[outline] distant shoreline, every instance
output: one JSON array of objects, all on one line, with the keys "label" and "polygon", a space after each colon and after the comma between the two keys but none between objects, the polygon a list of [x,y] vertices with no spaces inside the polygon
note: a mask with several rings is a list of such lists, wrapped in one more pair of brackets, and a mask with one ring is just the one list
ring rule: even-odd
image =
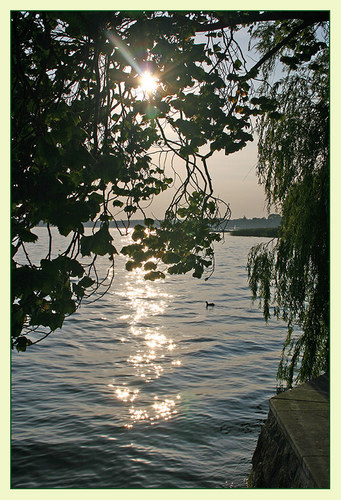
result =
[{"label": "distant shoreline", "polygon": [[274,238],[278,237],[278,227],[276,228],[268,227],[266,228],[254,228],[235,230],[228,232],[233,236],[250,236],[269,237]]},{"label": "distant shoreline", "polygon": [[[277,235],[277,231],[281,221],[281,217],[276,214],[270,214],[268,218],[267,217],[247,219],[246,217],[235,219],[231,219],[228,221],[222,221],[222,223],[214,226],[210,230],[217,232],[227,232],[234,235],[247,236],[267,236],[272,237]],[[129,221],[117,220],[116,222],[112,221],[109,222],[109,227],[114,228],[125,228],[129,227],[132,228],[138,224],[144,225],[144,220],[136,220],[132,219]],[[94,221],[83,222],[83,227],[94,227]],[[161,221],[155,220],[155,227],[159,227]],[[46,224],[41,222],[37,227],[46,227]]]}]

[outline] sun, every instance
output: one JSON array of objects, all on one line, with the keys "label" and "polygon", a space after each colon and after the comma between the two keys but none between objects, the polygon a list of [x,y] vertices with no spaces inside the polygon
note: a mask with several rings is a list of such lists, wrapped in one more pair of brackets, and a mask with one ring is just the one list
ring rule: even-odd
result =
[{"label": "sun", "polygon": [[157,79],[149,72],[147,71],[142,74],[140,79],[141,83],[141,87],[143,91],[149,94],[155,91],[157,87]]}]

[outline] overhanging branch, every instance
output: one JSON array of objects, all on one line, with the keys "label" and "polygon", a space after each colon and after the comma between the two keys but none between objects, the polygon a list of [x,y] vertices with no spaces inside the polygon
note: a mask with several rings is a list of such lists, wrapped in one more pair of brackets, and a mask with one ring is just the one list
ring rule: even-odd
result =
[{"label": "overhanging branch", "polygon": [[313,24],[330,21],[330,11],[269,11],[233,12],[212,13],[217,17],[222,18],[218,22],[210,24],[204,23],[197,23],[196,33],[203,32],[215,31],[227,28],[233,28],[245,24],[249,24],[257,22],[268,21],[302,20],[308,24]]}]

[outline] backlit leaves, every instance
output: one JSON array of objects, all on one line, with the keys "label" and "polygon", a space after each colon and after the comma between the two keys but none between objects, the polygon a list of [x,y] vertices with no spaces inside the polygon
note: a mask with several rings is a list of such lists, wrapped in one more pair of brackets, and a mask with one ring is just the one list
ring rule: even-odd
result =
[{"label": "backlit leaves", "polygon": [[[198,278],[211,272],[214,265],[213,244],[221,236],[211,231],[230,216],[229,206],[214,198],[208,160],[215,151],[225,151],[226,156],[241,149],[252,139],[251,119],[259,115],[283,125],[283,115],[275,96],[263,95],[250,102],[253,79],[260,69],[247,70],[242,52],[234,38],[234,31],[240,27],[239,14],[246,24],[260,13],[148,11],[36,12],[11,11],[11,45],[12,223],[13,338],[18,349],[24,351],[29,344],[26,336],[41,325],[52,330],[62,327],[65,318],[75,310],[84,298],[96,293],[103,286],[96,272],[96,257],[107,257],[113,266],[116,249],[108,225],[124,219],[143,218],[145,223],[135,227],[132,236],[134,243],[121,250],[127,258],[126,268],[144,270],[146,279],[163,279],[167,271],[171,274],[191,273]],[[283,63],[293,67],[306,64],[317,74],[321,69],[315,58],[323,46],[316,41],[312,29],[302,30],[297,44],[293,39],[281,54]],[[171,157],[183,162],[187,173],[160,225],[146,217],[145,210],[153,198],[170,187],[179,174],[168,176],[164,166]],[[48,241],[47,256],[37,265],[32,265],[27,247],[37,241],[33,228],[41,222],[45,223]],[[139,89],[140,74],[147,69],[157,78],[158,83],[154,93],[144,97]],[[71,241],[61,255],[55,258],[52,226]],[[274,24],[276,32],[269,49],[287,34],[296,22]],[[195,38],[196,31],[204,32],[207,24],[220,27],[210,30],[204,42]],[[85,234],[84,224],[93,221],[92,234]],[[24,256],[24,263],[18,261],[19,249]],[[320,133],[310,135],[317,144]]]},{"label": "backlit leaves", "polygon": [[104,255],[108,254],[111,256],[116,253],[117,253],[116,249],[112,244],[113,237],[111,235],[107,224],[103,224],[101,228],[93,234],[89,236],[83,235],[80,241],[81,247],[81,251],[83,256],[90,256],[91,253],[104,256]]},{"label": "backlit leaves", "polygon": [[191,272],[194,277],[199,278],[204,274],[212,271],[213,261],[212,243],[221,239],[220,234],[212,232],[212,228],[220,223],[220,219],[216,218],[217,206],[212,200],[206,201],[201,192],[193,192],[189,199],[188,207],[180,207],[177,211],[177,217],[171,214],[162,222],[159,227],[149,228],[140,224],[136,225],[132,234],[132,238],[137,243],[128,245],[122,248],[121,253],[131,258],[126,265],[127,270],[132,270],[143,265],[145,271],[150,271],[143,276],[147,280],[153,280],[163,278],[166,272],[173,275]]}]

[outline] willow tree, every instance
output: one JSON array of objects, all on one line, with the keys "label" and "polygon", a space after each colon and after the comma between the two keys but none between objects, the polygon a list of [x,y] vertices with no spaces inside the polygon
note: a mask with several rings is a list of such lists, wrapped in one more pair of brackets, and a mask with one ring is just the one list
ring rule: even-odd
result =
[{"label": "willow tree", "polygon": [[[191,272],[196,278],[213,271],[213,242],[221,237],[210,229],[230,218],[230,206],[214,196],[209,163],[215,152],[222,150],[228,155],[241,149],[253,139],[252,120],[270,111],[270,118],[278,118],[277,105],[272,96],[264,95],[255,100],[254,82],[262,67],[268,66],[274,55],[295,43],[300,43],[301,50],[309,60],[317,58],[309,40],[304,41],[304,34],[328,20],[327,12],[143,12],[12,12],[12,250],[12,343],[19,351],[39,341],[52,331],[62,327],[65,317],[74,312],[83,299],[110,287],[110,280],[98,277],[96,265],[97,256],[107,256],[111,268],[119,251],[128,256],[127,269],[144,268],[146,280],[162,278],[165,272],[176,274]],[[241,29],[256,27],[260,22],[273,26],[275,36],[258,61],[250,68],[234,34]],[[145,209],[152,198],[170,187],[174,181],[164,168],[168,162],[178,178],[177,163],[182,162],[185,173],[160,224],[146,216]],[[132,216],[144,219],[144,224],[136,226],[132,235],[133,244],[119,249],[108,227],[125,217],[128,223]],[[39,264],[32,263],[28,246],[38,239],[32,230],[41,221],[45,223],[48,239],[46,254]],[[65,249],[55,256],[52,226],[69,239]],[[156,85],[151,92],[142,89],[141,79],[146,72]],[[92,233],[86,236],[83,225],[90,220],[93,224]]]},{"label": "willow tree", "polygon": [[[288,334],[283,349],[278,372],[278,380],[286,382],[289,387],[295,382],[303,382],[329,370],[329,68],[328,33],[311,28],[302,35],[302,41],[277,55],[285,66],[282,77],[272,85],[267,84],[270,68],[264,68],[264,83],[260,90],[261,95],[269,97],[279,104],[276,108],[277,120],[265,113],[258,122],[259,141],[258,148],[258,176],[265,189],[269,205],[276,205],[283,215],[279,238],[268,243],[255,246],[250,253],[248,261],[249,282],[254,296],[261,299],[265,319],[269,319],[272,304],[275,317],[284,319],[288,327]],[[258,26],[256,33],[259,50],[267,52],[276,33],[276,26]],[[300,46],[304,43],[310,50],[304,51]],[[309,57],[312,52],[315,58]]]}]

